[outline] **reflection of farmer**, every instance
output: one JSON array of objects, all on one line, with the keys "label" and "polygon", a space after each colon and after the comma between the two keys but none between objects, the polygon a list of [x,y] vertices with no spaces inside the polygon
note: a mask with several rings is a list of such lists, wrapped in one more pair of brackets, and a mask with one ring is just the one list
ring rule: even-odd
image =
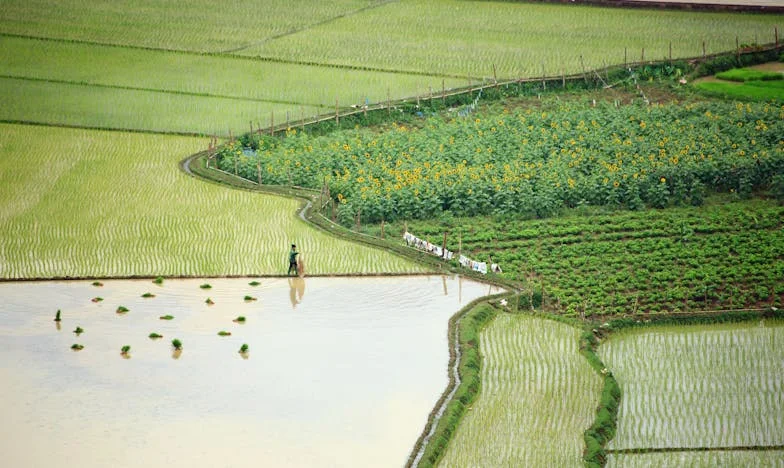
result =
[{"label": "reflection of farmer", "polygon": [[292,275],[292,270],[296,276],[297,272],[297,257],[299,253],[296,250],[296,245],[292,244],[291,249],[289,253],[289,264],[288,275]]},{"label": "reflection of farmer", "polygon": [[297,304],[301,303],[302,299],[304,295],[305,283],[304,279],[300,278],[289,278],[288,281],[290,288],[290,299],[293,308],[296,308]]}]

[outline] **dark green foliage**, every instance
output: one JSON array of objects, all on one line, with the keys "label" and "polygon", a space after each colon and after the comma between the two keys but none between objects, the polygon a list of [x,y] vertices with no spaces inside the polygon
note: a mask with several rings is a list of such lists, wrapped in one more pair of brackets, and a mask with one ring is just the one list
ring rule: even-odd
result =
[{"label": "dark green foliage", "polygon": [[257,298],[247,295],[245,296],[244,297],[244,301],[248,302],[252,301],[256,301],[257,299]]},{"label": "dark green foliage", "polygon": [[251,286],[259,286],[261,283],[258,281],[252,281],[248,284]]},{"label": "dark green foliage", "polygon": [[784,173],[780,173],[773,176],[771,180],[770,190],[769,191],[771,196],[776,199],[779,203],[784,204]]},{"label": "dark green foliage", "polygon": [[147,292],[142,295],[143,298],[154,298],[155,296],[155,295],[149,292]]},{"label": "dark green foliage", "polygon": [[78,335],[84,332],[84,329],[80,328],[82,327],[77,326],[75,330],[72,332]]},{"label": "dark green foliage", "polygon": [[246,317],[242,316],[239,316],[233,320],[234,322],[239,323],[245,323],[246,321]]},{"label": "dark green foliage", "polygon": [[95,297],[90,300],[95,303],[96,303],[100,302],[104,300],[102,297]]},{"label": "dark green foliage", "polygon": [[72,350],[79,351],[83,349],[84,347],[83,345],[79,344],[73,344],[71,347]]},{"label": "dark green foliage", "polygon": [[769,81],[784,80],[784,74],[773,72],[768,72],[751,69],[741,68],[737,68],[716,74],[717,78],[724,80],[739,82],[756,81]]},{"label": "dark green foliage", "polygon": [[210,300],[212,299],[208,297],[205,301],[206,304],[209,305],[213,305],[214,303],[214,301]]},{"label": "dark green foliage", "polygon": [[204,289],[210,289],[213,287],[210,285],[211,284],[205,283],[199,286],[201,287],[199,288]]},{"label": "dark green foliage", "polygon": [[93,286],[98,287],[102,287],[103,285],[104,284],[99,281],[94,281],[92,284]]},{"label": "dark green foliage", "polygon": [[61,310],[58,309],[56,313],[56,315],[54,321],[58,322],[61,321]]},{"label": "dark green foliage", "polygon": [[153,332],[148,335],[148,337],[151,339],[158,339],[163,338],[163,335],[161,335],[155,332]]},{"label": "dark green foliage", "polygon": [[130,352],[131,348],[131,346],[129,345],[124,345],[121,349],[121,354],[127,354]]},{"label": "dark green foliage", "polygon": [[231,336],[231,332],[225,331],[220,331],[219,330],[218,335],[223,337],[227,336]]},{"label": "dark green foliage", "polygon": [[248,344],[244,344],[240,347],[239,352],[240,353],[246,353],[249,351],[249,347]]},{"label": "dark green foliage", "polygon": [[158,285],[162,285],[164,281],[164,278],[161,276],[157,276],[153,281],[153,283]]},{"label": "dark green foliage", "polygon": [[183,345],[181,341],[180,340],[175,338],[175,339],[172,340],[172,345],[175,350],[181,350]]},{"label": "dark green foliage", "polygon": [[129,310],[129,309],[123,306],[119,306],[116,311],[116,313],[121,314],[127,313]]},{"label": "dark green foliage", "polygon": [[165,316],[160,316],[159,319],[164,320],[170,320],[174,319],[174,316],[170,315],[163,315]]}]

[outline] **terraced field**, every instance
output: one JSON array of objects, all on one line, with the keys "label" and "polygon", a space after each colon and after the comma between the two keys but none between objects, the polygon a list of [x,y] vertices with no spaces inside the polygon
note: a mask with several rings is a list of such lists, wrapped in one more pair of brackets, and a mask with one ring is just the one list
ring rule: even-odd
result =
[{"label": "terraced field", "polygon": [[638,454],[610,455],[606,467],[611,468],[621,467],[630,468],[656,468],[664,466],[680,466],[703,467],[727,466],[764,468],[784,466],[784,450],[772,450],[770,451],[717,451],[695,452],[654,453]]},{"label": "terraced field", "polygon": [[440,466],[575,466],[582,464],[583,431],[591,425],[602,385],[601,380],[578,350],[579,331],[571,326],[545,319],[526,315],[501,314],[480,334],[480,348],[483,359],[481,373],[482,388],[479,397],[459,425]]},{"label": "terraced field", "polygon": [[[619,413],[617,435],[608,445],[610,450],[735,449],[744,450],[753,447],[781,449],[784,444],[784,351],[781,344],[784,339],[784,322],[765,320],[755,323],[702,326],[657,326],[618,332],[599,348],[602,359],[616,377],[623,392]],[[676,454],[651,455],[654,461],[673,460]],[[689,454],[707,461],[718,455]],[[631,459],[624,454],[618,462]],[[729,461],[739,455],[729,454]]]},{"label": "terraced field", "polygon": [[0,248],[0,278],[190,275],[285,274],[289,243],[298,243],[309,274],[421,272],[420,267],[385,252],[342,241],[311,228],[294,216],[299,201],[228,189],[194,179],[176,170],[180,159],[207,146],[206,139],[0,124]]}]

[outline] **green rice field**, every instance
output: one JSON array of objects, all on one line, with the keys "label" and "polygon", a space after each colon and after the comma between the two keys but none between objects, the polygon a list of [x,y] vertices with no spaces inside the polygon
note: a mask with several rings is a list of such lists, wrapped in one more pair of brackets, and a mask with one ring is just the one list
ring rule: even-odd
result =
[{"label": "green rice field", "polygon": [[591,424],[602,387],[601,378],[578,351],[579,330],[566,324],[533,316],[501,314],[480,334],[480,351],[483,358],[481,373],[481,391],[477,400],[467,412],[449,444],[440,466],[578,466],[582,463],[583,433]]},{"label": "green rice field", "polygon": [[[617,434],[607,447],[611,450],[714,449],[761,447],[781,448],[784,441],[784,323],[780,321],[763,320],[752,323],[700,326],[659,326],[620,331],[599,347],[601,358],[616,377],[623,393],[619,410]],[[675,454],[669,453],[660,456],[672,460]],[[693,455],[703,457],[707,454]]]},{"label": "green rice field", "polygon": [[755,468],[768,468],[784,466],[784,450],[772,450],[770,451],[717,451],[695,452],[656,453],[636,454],[610,455],[606,466],[610,468],[656,468],[667,466],[710,467],[725,466]]},{"label": "green rice field", "polygon": [[359,273],[357,274],[420,272],[423,268],[394,255],[334,238],[310,227],[296,217],[297,200],[229,189],[192,178],[176,169],[180,159],[206,147],[208,139],[0,124],[0,243],[0,279],[72,277],[286,274],[288,244],[297,243],[309,274]]}]

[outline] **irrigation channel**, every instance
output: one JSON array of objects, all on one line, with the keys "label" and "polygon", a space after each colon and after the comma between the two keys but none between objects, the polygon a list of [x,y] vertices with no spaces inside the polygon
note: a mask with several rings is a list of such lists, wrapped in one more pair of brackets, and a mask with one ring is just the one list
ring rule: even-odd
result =
[{"label": "irrigation channel", "polygon": [[[90,280],[0,283],[4,303],[0,310],[0,405],[5,427],[0,443],[4,466],[60,466],[67,461],[85,467],[128,467],[156,465],[207,466],[402,466],[448,381],[447,321],[456,311],[476,298],[500,292],[499,288],[457,276],[264,279],[255,287],[248,278],[165,280],[160,286],[149,280],[105,280],[102,286],[94,286]],[[173,350],[172,339],[182,340],[182,352]],[[128,355],[120,355],[124,345],[132,346]],[[70,348],[77,342],[85,347],[78,352]],[[58,308],[62,313],[60,322],[53,321]],[[158,340],[147,337],[154,332],[164,336]],[[249,353],[237,352],[247,342]],[[241,315],[245,323],[234,322]]]}]

